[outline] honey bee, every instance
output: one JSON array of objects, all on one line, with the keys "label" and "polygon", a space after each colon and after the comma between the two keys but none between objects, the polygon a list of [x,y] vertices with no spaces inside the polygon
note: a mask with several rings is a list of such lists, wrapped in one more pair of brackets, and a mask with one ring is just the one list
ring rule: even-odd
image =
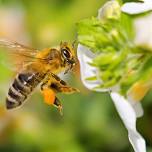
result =
[{"label": "honey bee", "polygon": [[71,87],[64,81],[58,76],[56,75],[63,71],[66,73],[74,67],[76,63],[76,59],[74,51],[74,47],[70,44],[66,42],[61,42],[59,48],[50,48],[44,49],[41,51],[27,47],[23,45],[16,42],[10,41],[11,40],[0,39],[0,46],[8,49],[10,53],[16,57],[16,61],[18,65],[21,65],[17,74],[15,78],[8,91],[8,94],[6,100],[6,108],[8,109],[12,109],[18,107],[24,103],[37,86],[40,86],[41,91],[44,96],[45,102],[48,104],[53,105],[58,108],[59,112],[60,111],[62,110],[62,106],[59,100],[56,96],[56,94],[60,92],[63,93],[71,93],[78,92],[78,89]]}]

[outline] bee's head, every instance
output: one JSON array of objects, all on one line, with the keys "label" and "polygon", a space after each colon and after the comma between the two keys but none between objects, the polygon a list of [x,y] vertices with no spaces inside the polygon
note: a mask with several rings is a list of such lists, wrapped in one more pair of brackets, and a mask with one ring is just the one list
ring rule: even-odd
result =
[{"label": "bee's head", "polygon": [[73,68],[73,67],[76,63],[75,55],[74,50],[74,46],[69,44],[70,43],[65,42],[61,42],[60,46],[61,56],[63,62],[63,66],[68,68],[66,69],[65,73],[66,73]]}]

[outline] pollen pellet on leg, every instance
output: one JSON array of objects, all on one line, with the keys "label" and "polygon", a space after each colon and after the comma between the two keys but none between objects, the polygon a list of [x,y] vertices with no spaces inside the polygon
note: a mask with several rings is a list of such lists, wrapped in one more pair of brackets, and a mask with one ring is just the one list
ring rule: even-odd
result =
[{"label": "pollen pellet on leg", "polygon": [[55,100],[55,92],[53,90],[49,89],[45,89],[42,91],[42,95],[43,93],[45,103],[49,105],[53,105]]}]

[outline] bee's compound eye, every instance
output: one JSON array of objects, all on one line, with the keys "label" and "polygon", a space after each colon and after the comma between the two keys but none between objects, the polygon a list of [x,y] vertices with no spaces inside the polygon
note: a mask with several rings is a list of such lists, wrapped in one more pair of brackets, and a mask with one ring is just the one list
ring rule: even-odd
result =
[{"label": "bee's compound eye", "polygon": [[70,58],[70,54],[68,50],[66,49],[62,49],[62,53],[63,57],[67,59]]}]

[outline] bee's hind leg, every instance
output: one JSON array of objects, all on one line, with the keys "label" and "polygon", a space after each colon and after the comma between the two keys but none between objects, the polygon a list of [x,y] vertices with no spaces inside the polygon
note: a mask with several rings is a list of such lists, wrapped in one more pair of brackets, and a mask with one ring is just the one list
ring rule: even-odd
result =
[{"label": "bee's hind leg", "polygon": [[48,78],[47,76],[47,78],[43,83],[42,85],[41,83],[41,90],[43,94],[45,101],[47,104],[55,106],[60,112],[61,115],[63,113],[61,113],[62,111],[62,106],[59,100],[56,96],[56,93],[72,93],[77,92],[79,91],[75,88],[73,88],[67,85],[67,83],[62,80],[56,75],[52,73],[51,74]]},{"label": "bee's hind leg", "polygon": [[62,105],[58,98],[57,99],[55,91],[50,88],[45,88],[47,87],[44,88],[41,86],[42,89],[41,90],[42,93],[44,98],[44,102],[49,105],[52,105],[58,109],[61,115],[62,115]]},{"label": "bee's hind leg", "polygon": [[61,116],[62,114],[63,116],[63,108],[61,103],[57,97],[55,97],[54,104],[53,104],[58,110]]},{"label": "bee's hind leg", "polygon": [[61,115],[63,115],[62,109],[62,105],[58,98],[56,97],[56,93],[59,91],[55,89],[56,88],[50,87],[52,82],[52,77],[50,77],[48,78],[41,84],[40,88],[44,98],[45,103],[49,105],[52,105],[57,108]]}]

